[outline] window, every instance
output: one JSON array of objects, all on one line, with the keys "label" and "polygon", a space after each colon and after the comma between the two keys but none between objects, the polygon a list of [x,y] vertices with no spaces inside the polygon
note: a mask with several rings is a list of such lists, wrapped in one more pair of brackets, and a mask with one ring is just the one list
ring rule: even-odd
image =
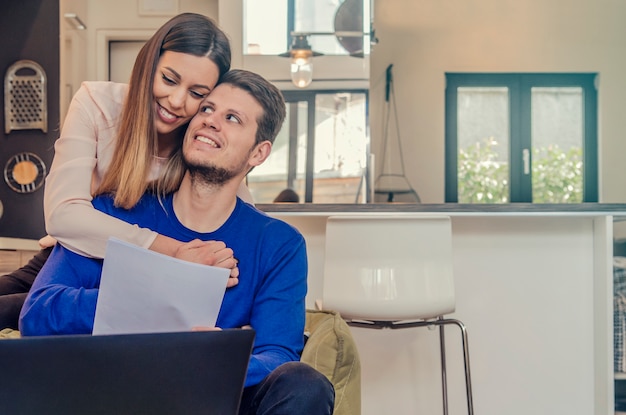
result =
[{"label": "window", "polygon": [[596,74],[470,74],[448,73],[446,77],[446,202],[473,203],[506,203],[511,202],[564,203],[597,202],[597,93],[595,85]]},{"label": "window", "polygon": [[[301,202],[316,203],[360,203],[368,201],[367,180],[369,153],[369,134],[367,117],[370,35],[370,0],[329,0],[321,1],[299,0],[243,0],[243,66],[266,77],[282,89],[287,102],[287,119],[273,146],[272,153],[267,161],[250,172],[247,179],[250,190],[256,203],[271,203],[282,190],[289,187],[297,192]],[[291,46],[293,32],[303,34],[313,50],[325,56],[314,59],[313,82],[305,89],[296,89],[288,79],[291,62],[283,57]]]},{"label": "window", "polygon": [[256,203],[271,203],[277,194],[286,188],[293,188],[303,202],[326,203],[357,203],[364,202],[367,193],[366,180],[369,143],[367,112],[367,90],[338,90],[336,91],[283,91],[287,104],[287,118],[279,135],[275,140],[270,157],[248,175],[248,185]]},{"label": "window", "polygon": [[[365,55],[369,55],[370,35],[370,0],[329,0],[323,1],[297,0],[244,0],[244,53],[252,55],[277,55],[289,50],[291,41],[290,32],[304,32],[312,34],[307,38],[312,49],[325,55],[347,55],[352,42],[358,42]],[[352,31],[365,33],[363,37],[355,40],[349,37],[340,38],[334,35],[336,31],[345,32]]]}]

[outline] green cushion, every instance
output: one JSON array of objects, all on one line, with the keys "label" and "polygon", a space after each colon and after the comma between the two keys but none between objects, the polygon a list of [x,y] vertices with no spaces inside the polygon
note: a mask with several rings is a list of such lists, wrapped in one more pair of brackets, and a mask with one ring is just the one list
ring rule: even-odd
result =
[{"label": "green cushion", "polygon": [[335,390],[335,408],[334,415],[361,415],[361,367],[357,348],[348,326],[337,312],[329,311],[307,310],[305,330],[309,335],[300,360],[315,368],[323,374],[333,383]]}]

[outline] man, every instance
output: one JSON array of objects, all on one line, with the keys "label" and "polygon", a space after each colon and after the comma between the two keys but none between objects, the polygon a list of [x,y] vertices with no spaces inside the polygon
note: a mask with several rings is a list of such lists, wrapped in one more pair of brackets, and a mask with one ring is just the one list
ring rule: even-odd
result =
[{"label": "man", "polygon": [[[179,191],[170,195],[146,194],[135,208],[128,210],[116,208],[110,195],[96,197],[92,203],[98,209],[127,221],[189,243],[187,249],[209,240],[223,241],[233,251],[238,261],[239,281],[225,293],[216,325],[222,328],[252,326],[257,332],[241,405],[241,414],[332,414],[335,391],[323,375],[298,360],[303,346],[307,265],[304,239],[295,229],[283,222],[269,217],[236,197],[237,189],[245,175],[269,156],[273,142],[285,118],[285,104],[279,91],[262,77],[246,71],[232,70],[225,75],[190,123],[181,149],[166,174],[168,180],[180,180]],[[21,312],[20,329],[23,335],[75,334],[92,332],[102,261],[77,255],[57,244],[34,284]]]}]

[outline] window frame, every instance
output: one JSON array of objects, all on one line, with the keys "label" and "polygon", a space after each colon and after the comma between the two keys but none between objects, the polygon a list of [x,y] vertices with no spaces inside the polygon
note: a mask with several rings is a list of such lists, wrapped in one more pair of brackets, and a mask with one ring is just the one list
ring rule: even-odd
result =
[{"label": "window frame", "polygon": [[597,106],[597,73],[446,73],[445,106],[445,202],[450,203],[458,203],[458,157],[457,91],[459,87],[507,87],[509,92],[509,153],[510,168],[509,173],[510,192],[509,203],[523,202],[532,203],[532,174],[523,175],[522,149],[531,147],[531,88],[536,87],[581,87],[583,92],[583,202],[598,202],[598,189]]},{"label": "window frame", "polygon": [[[340,93],[361,94],[365,95],[365,123],[367,128],[369,121],[369,90],[365,89],[345,89],[329,89],[286,91],[282,91],[287,105],[294,103],[305,101],[308,103],[307,108],[308,113],[307,118],[308,123],[307,128],[307,153],[305,165],[305,192],[304,203],[313,203],[314,173],[315,146],[316,142],[316,125],[315,121],[316,107],[316,98],[318,94],[327,95]],[[297,119],[295,123],[290,123],[291,129],[289,134],[290,150],[290,156],[295,150],[291,149],[291,145],[297,142],[297,137],[291,133],[297,134]],[[295,178],[296,172],[296,164],[290,158],[288,170],[288,178],[291,177]],[[366,170],[366,176],[370,168],[368,159]],[[297,111],[291,111],[292,114],[296,115]],[[369,195],[369,188],[367,192]]]}]

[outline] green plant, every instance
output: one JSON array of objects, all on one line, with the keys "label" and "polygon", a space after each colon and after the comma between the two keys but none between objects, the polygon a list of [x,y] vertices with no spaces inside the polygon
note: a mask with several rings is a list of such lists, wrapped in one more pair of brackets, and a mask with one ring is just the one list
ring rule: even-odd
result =
[{"label": "green plant", "polygon": [[[498,160],[499,156],[496,150],[498,143],[492,136],[458,151],[458,203],[507,203],[509,199],[509,174],[508,161]],[[578,147],[564,151],[556,145],[545,147],[533,148],[532,177],[533,203],[582,203],[583,180],[582,175],[582,149]]]},{"label": "green plant", "polygon": [[536,148],[533,152],[532,185],[534,203],[582,203],[583,188],[582,161],[582,148],[579,147],[564,151],[556,145],[551,145],[545,148]]},{"label": "green plant", "polygon": [[458,155],[458,203],[507,203],[509,199],[508,172],[508,162],[497,161],[498,155],[494,148],[498,144],[492,136],[480,142],[476,142],[464,149],[460,149]]}]

